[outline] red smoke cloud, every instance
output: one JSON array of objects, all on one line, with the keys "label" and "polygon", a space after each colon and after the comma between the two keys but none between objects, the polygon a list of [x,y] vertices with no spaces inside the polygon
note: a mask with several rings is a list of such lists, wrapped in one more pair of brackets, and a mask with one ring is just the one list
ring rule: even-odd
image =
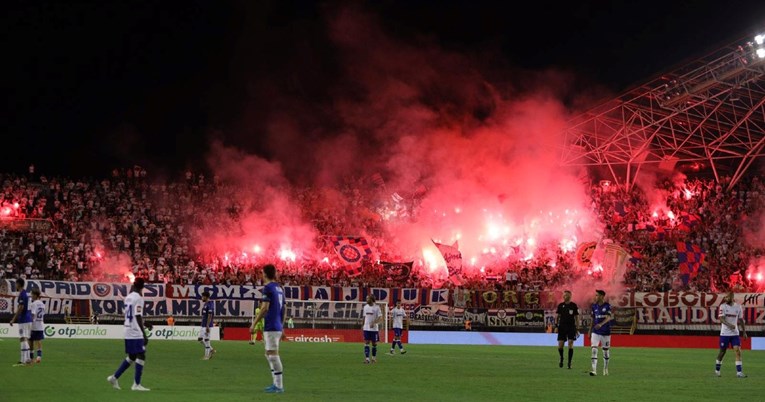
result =
[{"label": "red smoke cloud", "polygon": [[[235,189],[231,194],[243,203],[240,232],[205,229],[203,249],[225,252],[226,248],[252,249],[253,242],[272,252],[286,246],[308,254],[317,252],[313,242],[318,234],[308,216],[302,216],[296,193],[307,185],[320,195],[316,202],[331,215],[344,216],[338,235],[363,235],[367,219],[381,219],[385,251],[398,258],[424,260],[434,249],[430,239],[450,244],[457,239],[468,271],[506,259],[529,259],[545,244],[557,244],[572,249],[577,242],[594,240],[598,229],[580,178],[583,172],[561,169],[557,163],[567,111],[553,95],[557,90],[541,86],[537,90],[520,92],[507,85],[492,84],[486,72],[496,72],[470,57],[441,49],[425,40],[404,44],[384,34],[372,17],[351,8],[327,12],[328,39],[337,57],[339,73],[325,91],[328,101],[316,106],[299,97],[268,91],[271,110],[257,138],[266,138],[271,159],[266,160],[214,141],[208,162],[216,174]],[[386,182],[380,188],[360,188],[362,194],[374,193],[374,199],[364,201],[375,210],[355,208],[350,191],[333,190],[356,186],[377,173]],[[257,101],[245,112],[259,115]],[[403,206],[408,216],[392,213]],[[444,266],[429,267],[437,276]]]}]

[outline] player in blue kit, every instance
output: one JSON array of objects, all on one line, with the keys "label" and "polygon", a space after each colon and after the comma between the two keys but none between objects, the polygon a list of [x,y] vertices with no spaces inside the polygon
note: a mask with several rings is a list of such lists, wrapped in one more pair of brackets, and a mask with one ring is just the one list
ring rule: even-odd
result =
[{"label": "player in blue kit", "polygon": [[29,340],[31,336],[32,321],[32,315],[29,304],[29,297],[25,289],[25,280],[19,277],[16,281],[16,289],[19,293],[17,299],[17,306],[15,314],[10,321],[11,327],[14,322],[18,322],[20,345],[20,360],[15,366],[23,366],[31,363],[30,352],[30,347]]},{"label": "player in blue kit", "polygon": [[125,298],[124,305],[124,312],[125,316],[124,327],[125,351],[128,355],[114,374],[108,377],[106,381],[110,382],[115,389],[121,389],[118,382],[119,377],[129,368],[132,363],[136,363],[134,381],[134,383],[131,388],[134,391],[147,391],[151,390],[141,385],[141,380],[145,359],[145,353],[148,340],[143,321],[143,316],[144,300],[141,295],[142,290],[144,286],[144,280],[141,278],[136,278],[131,293]]},{"label": "player in blue kit", "polygon": [[203,360],[208,360],[212,358],[216,351],[216,350],[211,347],[210,338],[210,332],[213,325],[214,311],[214,302],[210,300],[210,293],[205,290],[202,294],[202,298],[203,306],[201,314],[202,315],[200,331],[198,341],[203,344],[205,351]]},{"label": "player in blue kit", "polygon": [[612,313],[610,304],[605,301],[605,291],[601,290],[596,290],[596,303],[591,305],[592,321],[590,331],[592,354],[592,369],[589,376],[595,376],[597,370],[598,352],[601,346],[603,350],[603,358],[604,362],[603,375],[606,376],[609,374],[608,369],[610,354],[610,346]]},{"label": "player in blue kit", "polygon": [[283,289],[276,281],[276,266],[269,264],[263,268],[266,284],[263,289],[263,294],[260,306],[260,310],[254,319],[249,332],[253,335],[256,331],[255,324],[264,318],[264,330],[263,334],[266,354],[266,357],[271,369],[273,382],[270,386],[265,388],[265,392],[270,393],[280,393],[284,392],[283,381],[283,368],[279,353],[279,344],[283,331],[283,327],[286,317],[285,302]]}]

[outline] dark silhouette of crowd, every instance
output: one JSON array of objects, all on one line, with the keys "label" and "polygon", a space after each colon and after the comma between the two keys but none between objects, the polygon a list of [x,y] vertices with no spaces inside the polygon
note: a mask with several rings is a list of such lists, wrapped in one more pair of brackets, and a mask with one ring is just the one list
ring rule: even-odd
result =
[{"label": "dark silhouette of crowd", "polygon": [[[297,255],[278,259],[274,251],[234,250],[222,252],[199,248],[203,233],[235,234],[242,231],[238,222],[244,212],[239,187],[189,170],[178,181],[164,182],[152,179],[142,167],[114,170],[108,179],[75,179],[30,175],[0,174],[0,277],[81,281],[124,281],[127,271],[150,282],[222,284],[262,284],[261,266],[277,260],[284,284],[380,287],[454,287],[452,281],[431,276],[422,261],[415,261],[408,276],[393,277],[380,262],[365,261],[358,275],[350,276],[324,237],[343,233],[360,225],[382,261],[402,261],[404,257],[387,251],[383,221],[391,215],[410,220],[417,220],[417,197],[427,194],[423,187],[403,197],[397,193],[381,202],[376,196],[381,190],[368,191],[370,178],[348,178],[340,189],[291,188],[289,194],[302,211],[302,218],[313,225],[318,234],[312,259]],[[606,181],[590,184],[591,207],[605,228],[603,236],[622,246],[630,257],[618,282],[631,291],[697,290],[702,291],[761,291],[752,262],[764,253],[755,239],[760,226],[765,190],[756,176],[726,190],[728,178],[719,183],[707,179],[662,180],[647,192],[635,185],[630,189]],[[576,261],[575,251],[554,244],[539,244],[534,258],[506,258],[462,276],[461,288],[531,290],[552,289],[598,273]],[[700,246],[706,258],[692,274],[679,270],[676,243],[687,242]],[[348,222],[348,216],[323,207],[327,198],[340,199],[354,210],[355,222]]]}]

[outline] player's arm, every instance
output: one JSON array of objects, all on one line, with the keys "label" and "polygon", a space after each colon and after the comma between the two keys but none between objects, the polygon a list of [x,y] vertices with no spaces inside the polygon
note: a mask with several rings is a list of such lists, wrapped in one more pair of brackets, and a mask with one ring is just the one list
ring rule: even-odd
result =
[{"label": "player's arm", "polygon": [[735,329],[735,326],[727,321],[725,314],[723,310],[723,308],[721,305],[718,315],[718,320],[724,325],[730,329],[733,330]]},{"label": "player's arm", "polygon": [[600,323],[595,326],[596,328],[600,328],[613,319],[612,313],[613,312],[609,311],[608,312],[605,319]]},{"label": "player's arm", "polygon": [[16,310],[16,311],[8,324],[12,326],[18,317],[18,316],[22,314],[24,309],[24,305],[21,303],[20,302]]},{"label": "player's arm", "polygon": [[581,319],[579,314],[578,313],[578,308],[577,310],[574,317],[575,321],[576,334],[578,334],[580,333],[581,323]]},{"label": "player's arm", "polygon": [[209,310],[207,313],[207,318],[206,323],[207,321],[207,328],[209,332],[209,328],[213,326],[213,314],[212,310]]},{"label": "player's arm", "polygon": [[742,317],[739,317],[738,319],[739,325],[741,329],[741,335],[743,338],[747,338],[746,330],[745,327],[745,323]]},{"label": "player's arm", "polygon": [[270,305],[270,301],[261,301],[260,311],[256,315],[250,328],[250,333],[253,334],[255,333],[255,329],[256,323],[257,323],[264,317],[265,313],[269,309]]},{"label": "player's arm", "polygon": [[142,315],[138,314],[135,317],[137,323],[143,336],[144,340],[144,345],[148,344],[149,340],[147,335],[142,317]]}]

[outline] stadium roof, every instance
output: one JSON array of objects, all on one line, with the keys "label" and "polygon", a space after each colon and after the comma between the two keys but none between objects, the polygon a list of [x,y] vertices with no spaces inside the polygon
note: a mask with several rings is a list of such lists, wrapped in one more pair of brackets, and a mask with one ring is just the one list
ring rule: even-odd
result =
[{"label": "stadium roof", "polygon": [[642,172],[673,171],[680,166],[709,173],[719,182],[726,175],[731,178],[729,188],[736,184],[765,152],[765,46],[760,36],[740,40],[651,80],[572,119],[566,131],[561,161],[564,166],[606,167],[615,181],[631,187]]}]

